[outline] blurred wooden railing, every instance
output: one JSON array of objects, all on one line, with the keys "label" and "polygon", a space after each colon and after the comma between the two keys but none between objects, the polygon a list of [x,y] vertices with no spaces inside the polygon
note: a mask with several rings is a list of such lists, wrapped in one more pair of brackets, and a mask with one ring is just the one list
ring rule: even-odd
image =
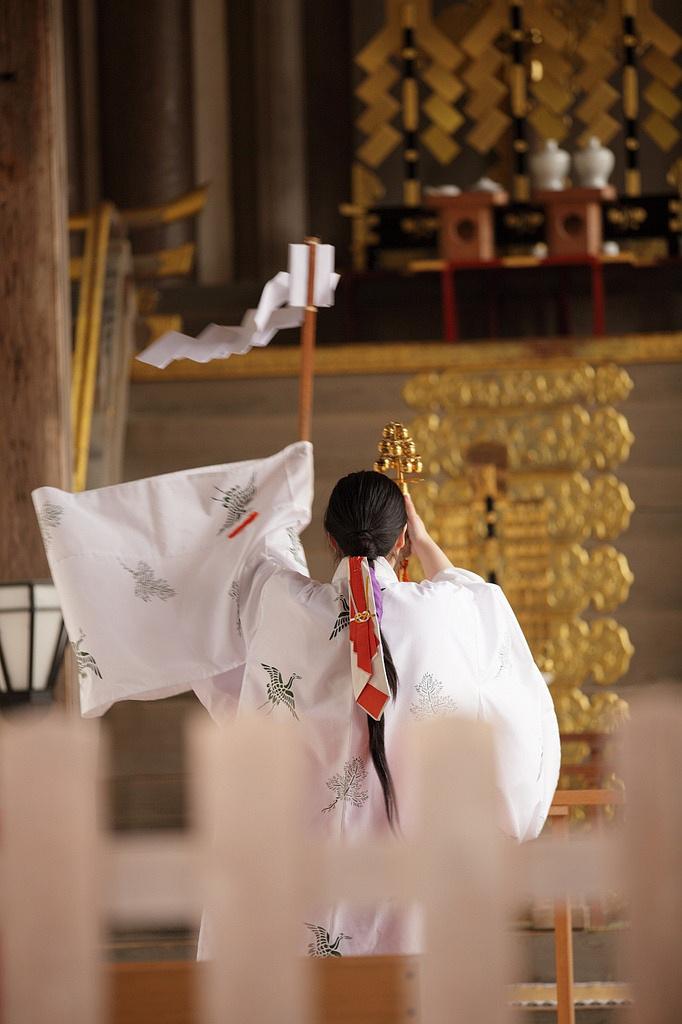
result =
[{"label": "blurred wooden railing", "polygon": [[139,209],[117,210],[111,202],[102,202],[94,211],[69,218],[72,252],[69,270],[72,287],[76,289],[72,373],[71,416],[73,447],[73,490],[116,482],[121,475],[130,363],[138,321],[143,343],[148,343],[165,330],[181,328],[181,318],[176,314],[155,315],[160,293],[155,285],[162,279],[187,277],[192,272],[195,254],[194,242],[149,253],[135,253],[136,232],[198,215],[205,203],[207,190],[205,186],[168,203]]},{"label": "blurred wooden railing", "polygon": [[72,486],[77,491],[114,482],[119,478],[122,460],[124,424],[127,411],[127,371],[133,344],[135,301],[132,280],[132,257],[123,222],[112,204],[105,201],[90,213],[70,218],[69,223],[73,248],[80,251],[70,260],[70,280],[77,291],[72,369],[71,415],[73,449]]},{"label": "blurred wooden railing", "polygon": [[[340,960],[315,961],[311,966],[310,977],[313,990],[313,1024],[384,1024],[388,1021],[419,1020],[419,959],[415,957],[384,956],[380,957],[345,957]],[[112,964],[109,968],[111,983],[111,1024],[198,1024],[197,1001],[202,965],[185,961]],[[574,1024],[576,1008],[601,1004],[615,1008],[628,1006],[632,1000],[629,985],[613,982],[575,982],[573,967],[573,935],[570,900],[566,897],[555,901],[553,926],[556,976],[556,984],[519,983],[510,987],[509,1002],[517,1008],[552,1009],[556,1011],[557,1024]],[[569,811],[576,807],[597,809],[616,808],[624,803],[624,792],[604,789],[557,791],[550,812],[551,833],[563,839],[568,839]]]},{"label": "blurred wooden railing", "polygon": [[[371,841],[361,846],[313,845],[296,824],[302,752],[284,723],[240,718],[226,734],[205,721],[193,727],[190,746],[195,828],[178,834],[105,837],[98,833],[98,736],[94,724],[61,717],[7,723],[0,744],[0,877],[3,883],[1,1016],[4,1022],[50,1020],[50,1024],[190,1024],[219,1019],[370,1024],[398,1020],[498,1020],[504,1006],[507,950],[517,939],[508,925],[517,909],[531,901],[551,900],[557,908],[558,982],[555,997],[562,1023],[572,1020],[569,898],[618,890],[629,901],[633,1020],[639,1024],[676,1020],[682,998],[677,946],[682,889],[679,866],[682,849],[682,810],[677,796],[682,707],[677,697],[638,708],[627,727],[621,774],[628,784],[628,815],[616,815],[602,835],[593,830],[576,838],[552,834],[522,845],[495,840],[492,744],[481,724],[454,719],[419,725],[414,733],[415,833],[409,843]],[[346,958],[333,962],[307,961],[309,972],[296,983],[300,966],[290,941],[300,905],[334,903],[340,899],[421,901],[429,937],[429,953],[420,958]],[[100,937],[104,921],[115,927],[195,921],[206,902],[213,910],[212,963],[108,966],[113,993],[102,986]],[[566,832],[569,808],[580,803],[602,808],[622,803],[621,792],[568,790],[557,797],[551,814]],[[517,1007],[537,1002],[516,985],[508,996]],[[609,994],[625,1003],[631,996],[611,984]],[[306,989],[313,1012],[304,1012]]]}]

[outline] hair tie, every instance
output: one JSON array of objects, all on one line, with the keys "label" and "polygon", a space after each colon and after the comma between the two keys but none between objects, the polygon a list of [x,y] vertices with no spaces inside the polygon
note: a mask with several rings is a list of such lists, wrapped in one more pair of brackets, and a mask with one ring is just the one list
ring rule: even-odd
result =
[{"label": "hair tie", "polygon": [[376,544],[374,536],[370,531],[364,530],[356,532],[355,536],[358,547],[365,549],[362,556],[356,556],[359,557],[366,557],[373,560],[376,556]]},{"label": "hair tie", "polygon": [[379,624],[381,624],[383,613],[383,600],[381,587],[377,579],[374,565],[369,565],[369,571],[375,603],[377,620]]}]

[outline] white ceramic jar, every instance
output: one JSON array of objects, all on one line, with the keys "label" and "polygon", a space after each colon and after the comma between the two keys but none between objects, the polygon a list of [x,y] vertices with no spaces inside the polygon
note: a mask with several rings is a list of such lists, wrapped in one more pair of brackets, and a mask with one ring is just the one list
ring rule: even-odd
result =
[{"label": "white ceramic jar", "polygon": [[600,140],[596,137],[591,137],[583,151],[577,151],[573,156],[573,165],[577,178],[577,182],[580,186],[588,188],[604,188],[607,184],[614,167],[615,159],[613,152],[601,144]]},{"label": "white ceramic jar", "polygon": [[553,139],[548,139],[542,148],[530,156],[529,164],[533,187],[538,190],[549,190],[558,191],[564,189],[570,163],[570,157],[567,151],[560,148],[557,141]]}]

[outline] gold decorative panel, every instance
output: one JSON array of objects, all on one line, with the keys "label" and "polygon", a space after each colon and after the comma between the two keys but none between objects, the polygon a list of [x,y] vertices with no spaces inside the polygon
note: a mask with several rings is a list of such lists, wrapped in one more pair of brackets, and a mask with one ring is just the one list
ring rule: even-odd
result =
[{"label": "gold decorative panel", "polygon": [[[439,419],[437,427],[441,446],[437,452],[438,461],[431,464],[453,476],[463,470],[468,446],[488,440],[506,444],[510,469],[520,470],[560,468],[565,469],[604,469],[615,465],[627,458],[633,439],[625,418],[612,407],[599,408],[590,412],[582,406],[573,404],[531,413],[524,410],[505,413],[487,412],[448,415]],[[415,429],[422,431],[424,424],[417,419]],[[429,417],[430,424],[434,424],[434,417]],[[427,452],[425,442],[421,447]]]},{"label": "gold decorative panel", "polygon": [[431,532],[455,561],[502,585],[520,620],[538,662],[551,679],[562,731],[613,728],[627,710],[616,693],[589,689],[613,686],[627,671],[634,650],[626,630],[611,614],[627,599],[634,579],[628,561],[612,542],[628,527],[634,506],[627,487],[616,475],[618,466],[627,459],[634,438],[624,415],[616,406],[629,396],[633,381],[621,366],[557,363],[553,366],[483,370],[458,369],[417,375],[407,382],[403,395],[416,414],[409,430],[424,459],[425,486],[415,490],[415,499]]},{"label": "gold decorative panel", "polygon": [[[507,479],[507,494],[513,502],[542,502],[547,508],[549,536],[556,542],[581,542],[591,538],[599,540],[614,539],[628,527],[634,506],[626,485],[613,474],[598,474],[590,479],[582,473],[573,471],[531,472],[516,471]],[[473,500],[473,489],[467,477],[459,476],[441,483],[440,492],[442,500],[456,504],[467,504]],[[432,456],[427,464],[429,473],[440,474],[440,465]]]}]

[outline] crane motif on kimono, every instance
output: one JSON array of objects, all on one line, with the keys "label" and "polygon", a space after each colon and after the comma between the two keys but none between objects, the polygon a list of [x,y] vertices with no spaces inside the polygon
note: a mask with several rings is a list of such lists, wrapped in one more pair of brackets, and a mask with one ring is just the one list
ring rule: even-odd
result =
[{"label": "crane motif on kimono", "polygon": [[82,649],[82,644],[85,639],[85,635],[81,629],[78,641],[70,643],[74,652],[79,678],[85,678],[90,671],[98,678],[102,678],[101,672],[93,655]]},{"label": "crane motif on kimono", "polygon": [[121,562],[122,567],[135,579],[134,596],[149,604],[155,597],[164,602],[170,598],[177,596],[176,592],[165,579],[156,576],[152,567],[145,562],[140,560],[134,570]]},{"label": "crane motif on kimono", "polygon": [[46,548],[48,547],[52,539],[53,531],[60,526],[64,513],[64,508],[56,503],[50,502],[46,502],[42,507],[38,515],[39,524],[43,537]]},{"label": "crane motif on kimono", "polygon": [[216,488],[222,496],[218,497],[212,497],[212,500],[219,502],[226,513],[223,525],[219,531],[219,535],[224,533],[243,519],[249,511],[249,507],[256,493],[255,478],[253,475],[249,482],[244,486],[236,484],[227,490]]},{"label": "crane motif on kimono", "polygon": [[293,527],[289,527],[286,532],[290,541],[289,550],[295,562],[307,573],[308,569],[304,548],[296,531]]},{"label": "crane motif on kimono", "polygon": [[237,581],[233,580],[229,591],[229,595],[235,603],[236,621],[236,627],[239,637],[243,639],[243,629],[241,619],[240,596],[240,589]]},{"label": "crane motif on kimono", "polygon": [[342,953],[338,950],[342,940],[351,940],[352,937],[341,932],[332,942],[329,931],[320,925],[314,925],[306,922],[306,927],[311,930],[314,937],[308,946],[308,955],[312,957],[341,957]]},{"label": "crane motif on kimono", "polygon": [[270,702],[271,707],[268,714],[272,713],[279,704],[284,704],[296,720],[300,721],[295,708],[295,696],[293,690],[293,684],[295,680],[301,680],[301,676],[295,673],[290,676],[288,682],[284,682],[280,669],[262,663],[262,668],[270,675],[266,690],[268,699],[259,706],[258,711]]},{"label": "crane motif on kimono", "polygon": [[350,613],[348,601],[344,595],[340,595],[339,598],[342,606],[339,612],[329,638],[331,640],[338,636],[343,629],[348,628],[350,621]]}]

